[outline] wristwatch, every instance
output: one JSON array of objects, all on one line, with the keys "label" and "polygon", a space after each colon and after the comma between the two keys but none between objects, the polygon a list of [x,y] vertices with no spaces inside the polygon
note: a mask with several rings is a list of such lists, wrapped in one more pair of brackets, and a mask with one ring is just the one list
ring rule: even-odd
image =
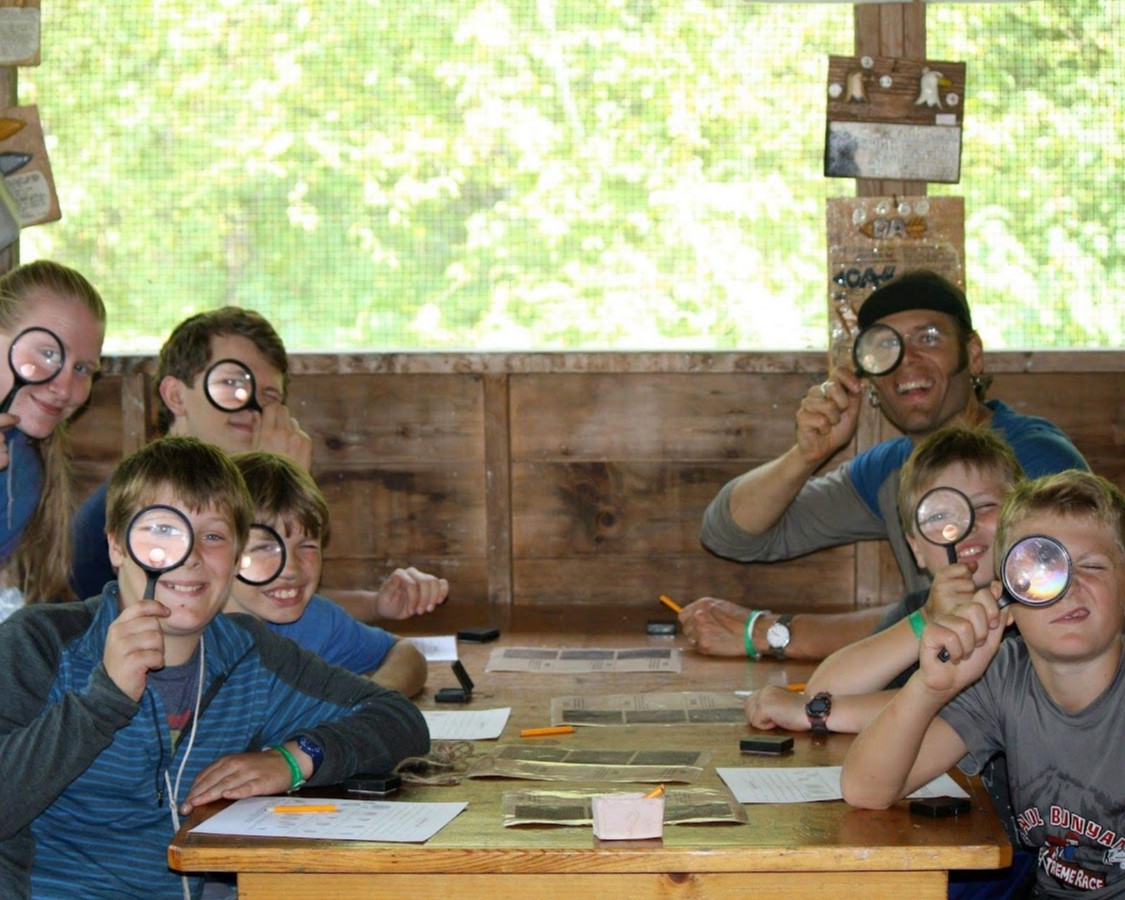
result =
[{"label": "wristwatch", "polygon": [[767,630],[766,637],[767,645],[772,656],[778,659],[786,659],[785,651],[791,640],[791,635],[789,624],[793,617],[790,613],[780,616]]},{"label": "wristwatch", "polygon": [[831,694],[827,692],[820,692],[807,702],[805,709],[811,727],[811,731],[816,734],[829,734],[830,730],[827,725],[827,719],[831,710]]},{"label": "wristwatch", "polygon": [[299,734],[295,740],[299,749],[311,758],[313,765],[313,775],[317,771],[324,759],[324,751],[320,744],[307,734]]}]

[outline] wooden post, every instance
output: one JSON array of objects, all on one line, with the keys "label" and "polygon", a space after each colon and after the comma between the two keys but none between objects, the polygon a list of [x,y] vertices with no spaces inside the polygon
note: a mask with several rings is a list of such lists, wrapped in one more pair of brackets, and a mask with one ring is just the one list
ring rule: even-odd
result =
[{"label": "wooden post", "polygon": [[[854,8],[854,43],[856,56],[889,57],[917,60],[926,59],[926,4],[921,2],[895,4],[857,4]],[[889,575],[882,565],[883,546],[878,542],[859,542],[856,546],[856,606],[862,607],[882,602],[884,576]],[[856,179],[856,196],[926,195],[926,182]],[[865,404],[856,437],[856,453],[866,450],[885,437],[883,415]]]},{"label": "wooden post", "polygon": [[[18,69],[12,66],[0,67],[0,99],[3,103],[4,108],[17,105]],[[19,263],[19,242],[18,238],[12,244],[0,251],[0,274],[8,272]]]}]

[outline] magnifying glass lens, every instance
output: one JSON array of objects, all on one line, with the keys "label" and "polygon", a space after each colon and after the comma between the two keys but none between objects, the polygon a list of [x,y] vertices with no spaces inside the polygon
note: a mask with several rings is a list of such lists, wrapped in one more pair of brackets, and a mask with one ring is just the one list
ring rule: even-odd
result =
[{"label": "magnifying glass lens", "polygon": [[49,330],[36,328],[24,331],[11,343],[9,356],[12,370],[27,384],[39,384],[52,380],[61,370],[64,363],[64,352],[60,339]]},{"label": "magnifying glass lens", "polygon": [[248,541],[241,558],[238,578],[246,583],[258,585],[265,584],[275,579],[285,567],[285,556],[284,545],[279,535],[271,528],[261,525],[252,525]]},{"label": "magnifying glass lens", "polygon": [[175,509],[156,507],[141,512],[133,521],[128,536],[128,549],[137,564],[150,571],[167,571],[181,564],[190,553],[192,542],[190,523]]},{"label": "magnifying glass lens", "polygon": [[853,351],[853,359],[860,374],[865,374],[877,376],[886,374],[894,370],[900,364],[904,350],[903,340],[896,330],[887,325],[876,324],[865,329],[857,336]]},{"label": "magnifying glass lens", "polygon": [[916,512],[916,523],[919,531],[924,538],[932,543],[943,545],[954,544],[963,538],[973,528],[973,510],[971,502],[963,493],[953,488],[935,488],[927,493],[919,503]]},{"label": "magnifying glass lens", "polygon": [[234,360],[224,360],[214,365],[207,373],[205,387],[208,396],[214,405],[223,410],[233,412],[246,408],[254,401],[254,379],[249,369]]},{"label": "magnifying glass lens", "polygon": [[1034,535],[1017,542],[1008,552],[1003,563],[1002,580],[1009,593],[1019,602],[1033,606],[1045,606],[1055,602],[1064,595],[1070,583],[1071,571],[1071,560],[1064,546],[1054,539],[1043,535]]}]

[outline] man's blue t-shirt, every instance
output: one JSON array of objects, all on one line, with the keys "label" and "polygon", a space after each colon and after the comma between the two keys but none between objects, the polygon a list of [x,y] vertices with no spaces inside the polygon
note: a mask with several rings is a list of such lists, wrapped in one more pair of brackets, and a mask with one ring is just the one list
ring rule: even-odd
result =
[{"label": "man's blue t-shirt", "polygon": [[314,594],[301,618],[291,624],[266,623],[270,629],[290,639],[315,653],[327,662],[344,668],[356,674],[365,675],[377,669],[395,642],[395,637],[380,628],[368,625],[357,620],[341,607],[320,594]]},{"label": "man's blue t-shirt", "polygon": [[[1001,434],[1010,444],[1028,479],[1071,469],[1089,470],[1088,464],[1062,430],[1046,419],[1018,413],[1000,400],[988,400],[985,405],[993,412],[990,427]],[[915,445],[907,436],[900,436],[880,443],[856,456],[848,465],[848,474],[859,495],[874,514],[882,518],[877,496],[879,490],[889,473],[902,467]]]}]

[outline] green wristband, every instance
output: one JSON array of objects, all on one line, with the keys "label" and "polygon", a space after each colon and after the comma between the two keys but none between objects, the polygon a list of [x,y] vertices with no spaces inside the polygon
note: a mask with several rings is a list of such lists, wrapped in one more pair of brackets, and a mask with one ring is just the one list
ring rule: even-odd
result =
[{"label": "green wristband", "polygon": [[749,615],[746,622],[744,643],[747,655],[751,660],[757,660],[759,655],[753,644],[752,635],[754,625],[758,617],[769,612],[766,610],[752,610]]},{"label": "green wristband", "polygon": [[290,793],[297,790],[304,784],[306,780],[303,776],[299,765],[296,759],[288,749],[281,745],[270,748],[277,750],[285,760],[290,770],[291,776],[291,783],[288,790]]},{"label": "green wristband", "polygon": [[920,639],[926,624],[921,612],[921,610],[915,610],[906,618],[916,636]]}]

